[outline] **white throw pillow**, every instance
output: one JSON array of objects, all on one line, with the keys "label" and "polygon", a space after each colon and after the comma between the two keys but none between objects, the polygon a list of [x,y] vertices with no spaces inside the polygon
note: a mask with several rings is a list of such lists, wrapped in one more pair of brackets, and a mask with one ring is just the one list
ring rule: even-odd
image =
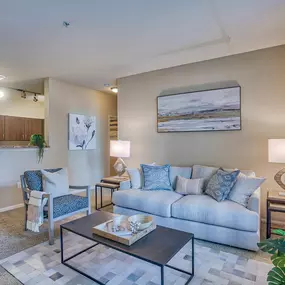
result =
[{"label": "white throw pillow", "polygon": [[189,179],[179,176],[177,176],[176,189],[175,191],[180,194],[185,195],[199,195],[203,194],[203,188],[204,180],[203,178],[193,179]]},{"label": "white throw pillow", "polygon": [[69,185],[67,169],[62,169],[53,173],[43,170],[41,170],[43,181],[43,188],[44,192],[46,192],[52,194],[53,198],[69,194]]},{"label": "white throw pillow", "polygon": [[127,168],[127,171],[130,178],[131,183],[131,187],[134,189],[141,189],[142,187],[142,173],[140,168],[136,168],[132,169]]},{"label": "white throw pillow", "polygon": [[237,178],[237,180],[230,193],[227,199],[237,203],[245,207],[247,207],[249,198],[253,194],[256,189],[260,187],[260,186],[265,180],[265,178],[256,177],[250,176],[248,176],[242,173],[240,173]]}]

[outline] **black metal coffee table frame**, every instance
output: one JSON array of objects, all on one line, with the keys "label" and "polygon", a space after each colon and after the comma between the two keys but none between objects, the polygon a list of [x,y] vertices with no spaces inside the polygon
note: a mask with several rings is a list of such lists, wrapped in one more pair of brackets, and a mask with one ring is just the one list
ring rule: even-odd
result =
[{"label": "black metal coffee table frame", "polygon": [[[191,239],[192,245],[192,271],[190,272],[185,271],[167,264],[163,264],[143,257],[137,254],[133,254],[122,249],[117,246],[112,246],[108,241],[104,242],[104,238],[100,238],[100,243],[98,240],[89,238],[87,236],[83,235],[76,231],[66,228],[65,225],[61,225],[60,228],[61,255],[61,263],[70,268],[99,284],[103,285],[105,284],[82,271],[71,265],[67,263],[67,262],[90,249],[95,247],[101,244],[102,245],[106,246],[139,259],[155,265],[160,267],[161,277],[161,285],[165,285],[164,278],[164,271],[165,267],[167,267],[185,274],[191,276],[187,280],[185,284],[186,285],[190,283],[194,276],[194,234]],[[82,237],[90,240],[96,242],[95,244],[65,259],[64,260],[63,235],[63,230],[69,231]],[[180,247],[176,253],[181,249]]]}]

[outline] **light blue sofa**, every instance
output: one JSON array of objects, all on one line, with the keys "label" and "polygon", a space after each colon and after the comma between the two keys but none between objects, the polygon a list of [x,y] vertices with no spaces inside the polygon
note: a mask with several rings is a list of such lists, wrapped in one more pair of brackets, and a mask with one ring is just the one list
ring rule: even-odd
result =
[{"label": "light blue sofa", "polygon": [[[257,244],[260,240],[260,189],[258,188],[250,198],[246,208],[239,204],[228,200],[219,202],[207,195],[188,195],[184,196],[179,194],[174,191],[166,191],[162,190],[154,191],[149,191],[132,188],[130,181],[123,181],[120,186],[120,190],[114,193],[113,198],[114,208],[114,212],[128,216],[141,213],[147,213],[154,217],[155,222],[159,225],[193,233],[195,238],[242,248],[254,251],[258,250]],[[191,176],[191,166],[187,172],[185,167],[171,167],[170,172],[170,178],[173,188],[175,188],[176,178],[179,175],[190,178]],[[240,171],[247,175],[256,175],[251,171]],[[202,178],[196,176],[191,178]]]}]

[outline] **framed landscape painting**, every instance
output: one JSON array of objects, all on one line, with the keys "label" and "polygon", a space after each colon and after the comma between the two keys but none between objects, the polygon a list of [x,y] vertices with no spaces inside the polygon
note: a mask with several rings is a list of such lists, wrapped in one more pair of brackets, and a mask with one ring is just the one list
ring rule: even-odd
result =
[{"label": "framed landscape painting", "polygon": [[69,114],[69,150],[91,150],[96,149],[96,118],[95,116],[91,116],[75,114]]},{"label": "framed landscape painting", "polygon": [[241,130],[241,115],[240,86],[233,87],[218,89],[184,93],[171,95],[159,96],[157,98],[157,130],[159,133],[178,132],[190,132],[213,131],[222,131]]}]

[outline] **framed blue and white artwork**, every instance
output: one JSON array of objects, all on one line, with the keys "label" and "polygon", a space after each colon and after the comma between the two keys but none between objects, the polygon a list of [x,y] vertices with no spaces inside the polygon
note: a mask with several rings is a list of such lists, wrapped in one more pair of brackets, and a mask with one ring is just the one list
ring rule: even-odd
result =
[{"label": "framed blue and white artwork", "polygon": [[96,149],[96,118],[95,116],[91,116],[75,114],[69,114],[69,150],[89,150]]}]

